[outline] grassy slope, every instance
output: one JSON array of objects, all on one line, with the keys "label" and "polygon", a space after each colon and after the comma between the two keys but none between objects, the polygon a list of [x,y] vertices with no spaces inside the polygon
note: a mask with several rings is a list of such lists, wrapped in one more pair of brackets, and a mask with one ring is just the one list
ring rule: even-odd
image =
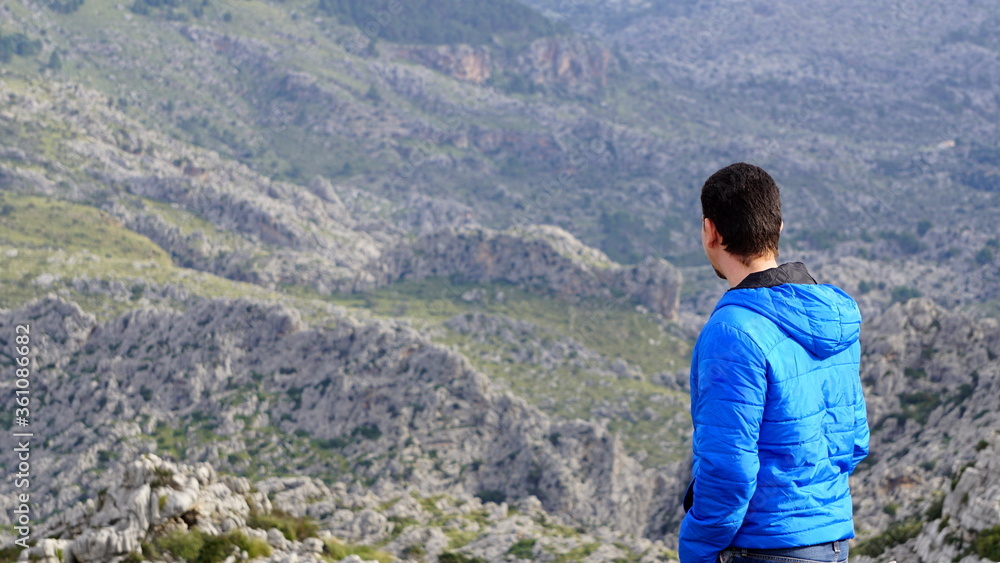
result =
[{"label": "grassy slope", "polygon": [[131,301],[120,302],[94,294],[83,294],[73,289],[72,280],[78,278],[123,282],[133,288],[154,285],[177,284],[197,295],[234,297],[243,295],[263,297],[270,293],[258,287],[223,279],[209,274],[175,267],[167,254],[159,247],[144,237],[126,229],[106,214],[92,207],[64,202],[50,198],[0,192],[0,273],[0,306],[12,308],[52,291],[66,294],[103,320],[139,305],[143,291],[134,288]]},{"label": "grassy slope", "polygon": [[[574,367],[568,362],[551,371],[516,361],[505,343],[495,340],[484,343],[446,328],[443,324],[453,316],[476,311],[507,316],[537,325],[544,346],[545,339],[569,338],[574,339],[609,360],[620,358],[639,368],[645,376],[661,371],[673,371],[686,366],[690,356],[690,344],[668,333],[649,317],[622,303],[588,299],[573,303],[547,292],[523,289],[502,283],[454,285],[442,278],[416,282],[401,282],[365,295],[335,295],[333,301],[352,308],[366,309],[376,316],[411,318],[424,333],[466,355],[475,366],[546,412],[560,417],[596,419],[595,411],[625,407],[630,415],[612,417],[608,428],[621,431],[627,447],[632,452],[644,452],[646,465],[652,466],[684,458],[689,446],[683,433],[689,425],[686,401],[682,394],[648,382],[606,376],[591,369]],[[462,293],[480,287],[488,297],[504,292],[503,302],[490,298],[470,303],[461,299]]]}]

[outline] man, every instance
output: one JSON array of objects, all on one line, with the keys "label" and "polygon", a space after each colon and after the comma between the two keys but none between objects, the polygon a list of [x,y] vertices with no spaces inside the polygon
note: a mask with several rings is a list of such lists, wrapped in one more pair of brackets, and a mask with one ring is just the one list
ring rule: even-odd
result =
[{"label": "man", "polygon": [[702,186],[702,242],[712,268],[731,286],[718,303],[696,342],[690,370],[691,412],[694,426],[692,480],[686,505],[691,504],[681,524],[679,550],[681,563],[794,561],[847,561],[848,539],[854,537],[852,505],[848,477],[868,452],[869,433],[859,374],[861,316],[856,303],[838,287],[817,284],[802,263],[777,264],[779,235],[783,226],[778,186],[762,168],[739,162],[716,172]]}]

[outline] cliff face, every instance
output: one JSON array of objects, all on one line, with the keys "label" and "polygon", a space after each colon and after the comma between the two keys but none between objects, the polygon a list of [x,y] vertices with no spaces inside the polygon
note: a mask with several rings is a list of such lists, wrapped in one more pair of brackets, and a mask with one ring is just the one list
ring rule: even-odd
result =
[{"label": "cliff face", "polygon": [[617,62],[609,49],[593,39],[570,35],[535,39],[523,48],[458,45],[426,46],[390,46],[392,55],[415,62],[459,80],[476,84],[484,84],[501,74],[509,80],[514,75],[531,89],[583,96],[596,96],[606,88],[611,74],[617,70]]},{"label": "cliff face", "polygon": [[397,47],[393,50],[395,55],[421,64],[457,79],[475,84],[484,84],[492,77],[492,56],[489,48],[482,46],[472,46],[460,44],[428,47],[420,46]]},{"label": "cliff face", "polygon": [[535,85],[543,88],[567,91],[576,94],[595,95],[601,92],[608,84],[609,75],[616,69],[615,59],[608,48],[595,41],[574,36],[564,37],[541,38],[533,42],[524,52],[517,55],[512,63],[512,67],[519,73],[526,77]]}]

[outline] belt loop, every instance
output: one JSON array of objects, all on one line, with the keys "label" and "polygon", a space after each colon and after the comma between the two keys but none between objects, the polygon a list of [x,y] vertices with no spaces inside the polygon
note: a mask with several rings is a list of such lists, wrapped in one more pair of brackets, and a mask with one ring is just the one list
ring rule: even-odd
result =
[{"label": "belt loop", "polygon": [[747,548],[741,548],[741,555],[742,557],[746,557],[748,555],[748,551]]},{"label": "belt loop", "polygon": [[834,552],[839,555],[841,551],[840,546],[840,542],[836,540],[833,544]]}]

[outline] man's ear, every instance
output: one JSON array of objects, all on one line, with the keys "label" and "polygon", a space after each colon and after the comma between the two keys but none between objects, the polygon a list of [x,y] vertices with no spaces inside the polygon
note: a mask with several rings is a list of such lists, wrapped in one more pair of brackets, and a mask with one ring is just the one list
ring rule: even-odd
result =
[{"label": "man's ear", "polygon": [[706,242],[710,246],[721,245],[721,237],[713,221],[707,217],[703,219],[703,230]]}]

